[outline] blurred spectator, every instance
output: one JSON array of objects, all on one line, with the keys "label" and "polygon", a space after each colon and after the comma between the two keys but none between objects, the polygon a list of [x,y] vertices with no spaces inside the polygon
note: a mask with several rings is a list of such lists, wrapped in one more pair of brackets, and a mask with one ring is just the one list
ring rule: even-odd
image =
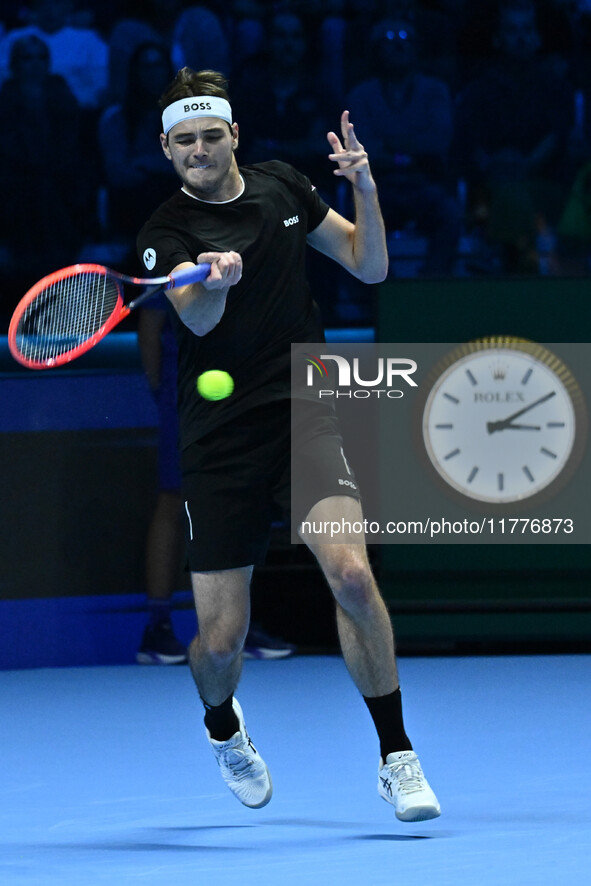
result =
[{"label": "blurred spectator", "polygon": [[17,3],[11,4],[4,4],[0,12],[0,37],[4,35],[6,32],[23,24],[24,11],[24,7]]},{"label": "blurred spectator", "polygon": [[[368,54],[365,49],[364,36],[374,19],[374,10],[376,3],[370,0],[355,4],[363,9],[363,16],[359,15],[354,24],[351,20],[354,11],[349,9],[347,0],[280,0],[275,5],[275,13],[289,12],[297,15],[302,25],[307,38],[310,55],[314,58],[317,74],[320,78],[325,96],[337,105],[341,104],[346,91],[346,78],[350,65],[363,64]],[[364,22],[365,28],[354,33],[355,24],[359,27]]]},{"label": "blurred spectator", "polygon": [[336,73],[337,83],[335,90],[337,96],[344,96],[355,85],[367,77],[373,69],[373,52],[370,39],[372,29],[382,15],[383,2],[379,0],[345,0],[342,16],[344,28],[339,28],[339,15],[336,9],[331,10],[321,28],[322,40],[322,63],[323,76],[327,79],[331,77],[331,69]]},{"label": "blurred spectator", "polygon": [[591,161],[587,161],[579,171],[572,186],[556,231],[557,235],[556,252],[559,272],[570,276],[588,274],[590,269],[589,262],[591,251]]},{"label": "blurred spectator", "polygon": [[230,77],[233,72],[239,72],[245,61],[262,52],[264,44],[264,32],[265,4],[260,0],[234,0],[230,4],[230,16],[227,24],[230,37],[230,54],[231,62],[230,69],[227,73]]},{"label": "blurred spectator", "polygon": [[568,145],[568,156],[571,172],[568,196],[557,229],[558,272],[571,275],[589,274],[589,257],[591,253],[591,29],[591,0],[574,0],[565,4],[557,0],[562,11],[568,14],[571,33],[571,79],[574,85],[573,122]]},{"label": "blurred spectator", "polygon": [[189,5],[183,0],[148,0],[140,4],[128,3],[124,13],[113,25],[109,38],[109,85],[108,94],[111,101],[118,101],[125,88],[130,58],[139,44],[148,41],[158,41],[167,47],[174,71],[187,65],[196,69],[210,68],[222,71],[227,74],[230,63],[229,39],[227,23],[231,20],[230,14],[222,18],[205,4]]},{"label": "blurred spectator", "polygon": [[157,101],[173,75],[166,47],[157,42],[147,42],[137,46],[130,60],[127,83],[122,102],[106,108],[99,121],[99,140],[106,191],[106,232],[109,238],[121,239],[127,246],[127,255],[123,263],[131,267],[135,260],[135,238],[145,219],[176,190],[177,180],[170,163],[163,154],[158,137],[161,130],[161,116]]},{"label": "blurred spectator", "polygon": [[422,0],[414,5],[414,19],[419,39],[418,51],[421,71],[444,81],[451,91],[454,95],[459,83],[458,60],[458,27],[460,15],[465,4],[465,0]]},{"label": "blurred spectator", "polygon": [[492,40],[497,27],[499,0],[479,0],[478,4],[467,2],[458,12],[456,21],[457,31],[457,55],[458,89],[479,78],[489,66],[494,55]]},{"label": "blurred spectator", "polygon": [[106,44],[94,30],[73,25],[76,8],[74,0],[34,0],[32,5],[31,24],[8,32],[0,44],[0,76],[5,75],[12,44],[21,37],[34,35],[43,40],[50,50],[51,72],[64,78],[82,108],[96,108],[101,102],[107,83],[107,66],[108,58]]},{"label": "blurred spectator", "polygon": [[327,107],[324,89],[317,79],[315,66],[308,53],[308,42],[301,19],[293,13],[278,13],[271,18],[266,42],[267,50],[262,56],[246,64],[235,82],[233,108],[235,120],[244,122],[240,131],[240,160],[242,164],[275,159],[298,165],[329,198],[336,180],[326,159],[330,149],[326,140],[327,120],[334,120],[339,110]]},{"label": "blurred spectator", "polygon": [[[330,148],[326,136],[328,129],[338,129],[341,107],[332,106],[312,55],[301,18],[289,11],[273,14],[266,26],[265,52],[245,63],[235,77],[233,95],[233,115],[240,126],[239,161],[241,165],[272,160],[280,160],[295,165],[310,178],[324,198],[334,204],[338,181],[327,158]],[[308,255],[308,272],[314,294],[326,317],[335,320],[335,306],[339,296],[340,267],[311,249]]]},{"label": "blurred spectator", "polygon": [[[107,99],[105,103],[107,106],[116,103],[120,103],[127,88],[131,58],[140,45],[150,42],[160,42],[164,39],[148,21],[132,18],[123,18],[115,23],[109,36],[108,45],[109,54]],[[170,46],[168,45],[168,55],[170,55]]]},{"label": "blurred spectator", "polygon": [[453,273],[461,224],[461,210],[454,194],[448,192],[447,171],[448,150],[453,132],[453,107],[448,88],[442,81],[422,74],[417,68],[417,35],[413,21],[401,19],[384,19],[373,28],[371,40],[377,74],[354,87],[347,101],[352,120],[369,154],[373,172],[377,182],[386,226],[389,231],[402,229],[410,223],[429,238],[423,271],[428,276]]},{"label": "blurred spectator", "polygon": [[562,206],[564,191],[565,151],[572,114],[572,90],[566,78],[559,76],[555,64],[548,65],[540,53],[541,39],[532,3],[514,2],[500,6],[493,44],[496,55],[484,74],[465,88],[458,97],[455,155],[468,186],[468,203],[472,218],[480,223],[487,241],[500,249],[500,270],[509,273],[537,273],[539,266],[537,243],[539,233],[556,224]]},{"label": "blurred spectator", "polygon": [[19,276],[21,289],[27,277],[31,282],[61,266],[74,263],[91,217],[89,189],[85,172],[88,159],[80,150],[81,111],[74,96],[63,78],[50,72],[49,50],[44,41],[33,34],[12,41],[10,56],[10,76],[0,88],[0,115],[9,128],[9,135],[0,142],[0,190],[2,194],[0,213],[0,231],[7,246],[5,273]]},{"label": "blurred spectator", "polygon": [[172,60],[176,71],[187,65],[196,70],[211,69],[227,74],[230,63],[229,42],[219,17],[204,5],[196,5],[182,11],[175,23],[172,39]]},{"label": "blurred spectator", "polygon": [[573,87],[573,113],[572,128],[569,141],[569,157],[571,169],[571,179],[577,175],[579,168],[591,159],[591,76],[591,0],[573,0],[567,4],[554,0],[568,15],[570,38],[568,59],[569,63],[570,77]]}]

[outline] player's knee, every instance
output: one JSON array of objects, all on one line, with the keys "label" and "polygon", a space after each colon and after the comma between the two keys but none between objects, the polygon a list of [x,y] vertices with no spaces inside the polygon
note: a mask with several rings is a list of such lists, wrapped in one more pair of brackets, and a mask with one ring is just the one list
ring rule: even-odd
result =
[{"label": "player's knee", "polygon": [[370,607],[375,600],[376,590],[375,583],[371,571],[366,563],[356,558],[349,558],[337,564],[329,579],[336,602],[348,611],[361,611]]},{"label": "player's knee", "polygon": [[226,669],[241,653],[244,640],[244,636],[243,632],[233,632],[229,633],[214,633],[208,636],[202,637],[200,646],[201,654],[206,655],[209,660],[212,667],[216,670],[222,671]]}]

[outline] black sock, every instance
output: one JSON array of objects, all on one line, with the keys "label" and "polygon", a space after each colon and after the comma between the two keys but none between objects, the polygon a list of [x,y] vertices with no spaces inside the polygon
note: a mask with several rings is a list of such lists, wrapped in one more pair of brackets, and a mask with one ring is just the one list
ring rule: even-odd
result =
[{"label": "black sock", "polygon": [[226,741],[232,737],[239,729],[239,721],[232,707],[233,695],[230,695],[223,703],[217,706],[211,706],[202,699],[206,711],[204,721],[207,728],[212,738],[218,741]]},{"label": "black sock", "polygon": [[388,695],[377,697],[363,697],[374,722],[379,738],[381,756],[385,763],[388,754],[399,751],[412,750],[412,745],[405,732],[403,722],[401,696],[400,687]]}]

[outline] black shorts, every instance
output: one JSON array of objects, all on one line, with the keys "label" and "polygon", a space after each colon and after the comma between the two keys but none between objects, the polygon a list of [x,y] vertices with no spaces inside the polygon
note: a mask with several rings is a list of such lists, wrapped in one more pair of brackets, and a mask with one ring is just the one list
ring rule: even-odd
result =
[{"label": "black shorts", "polygon": [[[315,504],[327,496],[344,495],[359,498],[357,483],[343,453],[343,444],[335,417],[323,412],[309,412],[295,430],[292,449],[290,400],[282,400],[255,408],[190,445],[181,453],[181,462],[188,566],[192,572],[219,570],[263,564],[268,546],[273,521],[301,523]],[[292,473],[294,479],[293,500],[291,486]]]}]

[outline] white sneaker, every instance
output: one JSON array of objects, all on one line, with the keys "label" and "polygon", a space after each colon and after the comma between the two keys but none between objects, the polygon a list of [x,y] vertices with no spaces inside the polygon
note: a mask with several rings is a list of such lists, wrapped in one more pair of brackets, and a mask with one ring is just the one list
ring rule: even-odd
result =
[{"label": "white sneaker", "polygon": [[239,730],[229,740],[222,742],[213,739],[206,728],[206,733],[218,762],[224,780],[234,795],[245,805],[252,808],[259,808],[264,806],[270,801],[273,789],[270,775],[265,763],[254,746],[246,730],[242,710],[238,701],[233,698],[233,709],[239,719]]},{"label": "white sneaker", "polygon": [[418,757],[414,751],[403,751],[388,754],[385,764],[380,757],[378,785],[379,795],[387,802],[394,806],[397,819],[407,822],[424,821],[438,817],[441,811],[439,804],[423,773]]}]

